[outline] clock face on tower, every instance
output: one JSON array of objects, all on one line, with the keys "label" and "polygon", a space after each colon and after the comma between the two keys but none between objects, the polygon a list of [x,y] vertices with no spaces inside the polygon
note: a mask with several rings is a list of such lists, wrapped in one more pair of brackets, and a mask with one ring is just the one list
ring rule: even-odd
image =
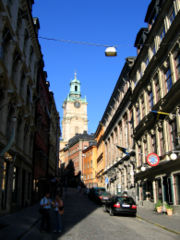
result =
[{"label": "clock face on tower", "polygon": [[74,105],[77,109],[78,108],[80,107],[80,102],[76,101],[75,100]]}]

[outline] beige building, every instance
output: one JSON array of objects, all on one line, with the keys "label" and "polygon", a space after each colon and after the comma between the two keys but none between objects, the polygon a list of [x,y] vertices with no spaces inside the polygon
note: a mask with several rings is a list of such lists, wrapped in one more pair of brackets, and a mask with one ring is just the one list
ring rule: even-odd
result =
[{"label": "beige building", "polygon": [[86,97],[84,98],[81,97],[81,86],[80,82],[77,78],[75,72],[75,76],[74,78],[70,83],[70,90],[68,95],[63,104],[63,109],[62,130],[62,138],[60,142],[60,163],[64,162],[64,159],[65,155],[63,149],[70,139],[74,137],[77,134],[83,134],[83,133],[88,131],[88,127],[87,106],[87,102]]},{"label": "beige building", "polygon": [[[133,154],[131,154],[131,151],[134,147],[134,142],[132,136],[133,132],[132,123],[132,119],[131,90],[130,83],[128,75],[132,67],[134,62],[134,58],[130,57],[127,58],[118,80],[114,89],[111,97],[106,108],[103,116],[101,122],[104,127],[103,142],[104,140],[105,149],[104,153],[105,157],[105,168],[103,173],[105,180],[105,185],[107,190],[114,194],[121,192],[128,191],[131,195],[135,196],[134,174],[135,164],[135,160]],[[118,149],[117,146],[127,149],[128,154]]]},{"label": "beige building", "polygon": [[[151,204],[159,200],[174,205],[175,210],[180,203],[180,161],[178,152],[180,147],[180,113],[179,109],[180,105],[180,50],[179,46],[180,40],[180,31],[179,27],[180,17],[180,0],[171,1],[167,0],[162,2],[157,6],[154,0],[150,3],[145,17],[145,21],[148,25],[147,29],[141,29],[138,34],[135,43],[138,54],[132,70],[130,74],[130,78],[132,82],[132,96],[134,127],[134,134],[136,158],[136,168],[135,179],[137,186],[137,194],[138,200],[144,204]],[[160,162],[157,166],[152,166],[158,159],[146,157],[151,153],[158,154]],[[166,112],[171,114],[157,114],[156,111]],[[176,152],[176,157],[172,157],[172,152]],[[150,165],[147,163],[150,158]]]},{"label": "beige building", "polygon": [[[105,143],[105,175],[107,188],[113,193],[126,191],[135,197],[138,203],[154,208],[154,203],[160,200],[174,206],[175,212],[179,211],[180,199],[180,159],[179,155],[180,149],[180,51],[180,31],[179,27],[180,17],[180,4],[179,0],[173,0],[159,1],[157,6],[156,1],[152,0],[147,10],[145,21],[148,25],[147,28],[141,28],[137,35],[135,42],[135,46],[137,49],[137,57],[128,64],[128,58],[118,80],[101,121],[104,126],[104,134],[103,139]],[[121,146],[121,150],[117,149],[116,145]]]},{"label": "beige building", "polygon": [[88,130],[87,108],[87,103],[86,98],[82,98],[81,95],[80,82],[77,78],[75,72],[75,78],[71,81],[70,86],[70,91],[67,98],[65,100],[63,104],[63,109],[62,130],[62,138],[64,142],[67,142],[70,138],[74,137],[77,133],[83,133],[83,132]]}]

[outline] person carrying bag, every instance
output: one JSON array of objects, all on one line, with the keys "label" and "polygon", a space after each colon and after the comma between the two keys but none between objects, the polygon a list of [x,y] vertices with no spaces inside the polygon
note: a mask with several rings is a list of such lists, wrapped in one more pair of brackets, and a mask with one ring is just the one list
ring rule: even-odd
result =
[{"label": "person carrying bag", "polygon": [[53,203],[55,215],[55,227],[54,232],[60,232],[58,233],[62,232],[62,216],[64,213],[64,205],[62,200],[58,194],[56,194],[55,201]]}]

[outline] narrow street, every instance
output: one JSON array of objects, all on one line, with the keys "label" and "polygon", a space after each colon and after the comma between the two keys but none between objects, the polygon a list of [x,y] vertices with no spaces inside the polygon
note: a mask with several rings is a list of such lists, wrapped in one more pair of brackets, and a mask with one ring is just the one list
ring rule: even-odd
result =
[{"label": "narrow street", "polygon": [[163,229],[152,224],[146,222],[138,218],[139,217],[135,218],[123,216],[111,216],[107,213],[103,212],[102,208],[89,200],[87,196],[74,190],[70,189],[64,197],[65,209],[65,213],[63,217],[63,232],[60,234],[49,233],[51,234],[43,233],[39,232],[38,226],[36,226],[26,235],[21,239],[26,240],[34,239],[53,240],[59,239],[64,240],[117,240],[121,239],[126,240],[153,240],[157,239],[170,240],[180,239],[180,236]]}]

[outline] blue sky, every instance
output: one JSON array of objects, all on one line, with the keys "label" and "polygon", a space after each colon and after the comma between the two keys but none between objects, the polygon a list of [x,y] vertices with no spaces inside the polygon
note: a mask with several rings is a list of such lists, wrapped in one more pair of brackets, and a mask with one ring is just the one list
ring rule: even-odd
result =
[{"label": "blue sky", "polygon": [[105,48],[101,47],[63,42],[49,41],[40,39],[41,46],[45,64],[44,70],[48,72],[48,80],[50,83],[50,88],[54,93],[57,109],[60,114],[61,122],[63,116],[62,105],[69,91],[69,87],[70,82],[74,77],[74,72],[77,71],[77,77],[81,83],[81,89],[82,97],[86,96],[88,103],[88,133],[94,133],[102,117],[120,73],[125,61],[125,58],[129,56],[136,56],[136,50],[134,47],[135,38],[140,28],[147,26],[144,20],[150,0],[130,0],[128,1],[118,0],[44,0],[36,0],[33,9],[33,17],[38,17],[40,21],[40,25],[39,36],[51,38],[94,43],[105,45],[118,45],[117,49],[118,53],[117,57],[109,58],[104,55]]}]

